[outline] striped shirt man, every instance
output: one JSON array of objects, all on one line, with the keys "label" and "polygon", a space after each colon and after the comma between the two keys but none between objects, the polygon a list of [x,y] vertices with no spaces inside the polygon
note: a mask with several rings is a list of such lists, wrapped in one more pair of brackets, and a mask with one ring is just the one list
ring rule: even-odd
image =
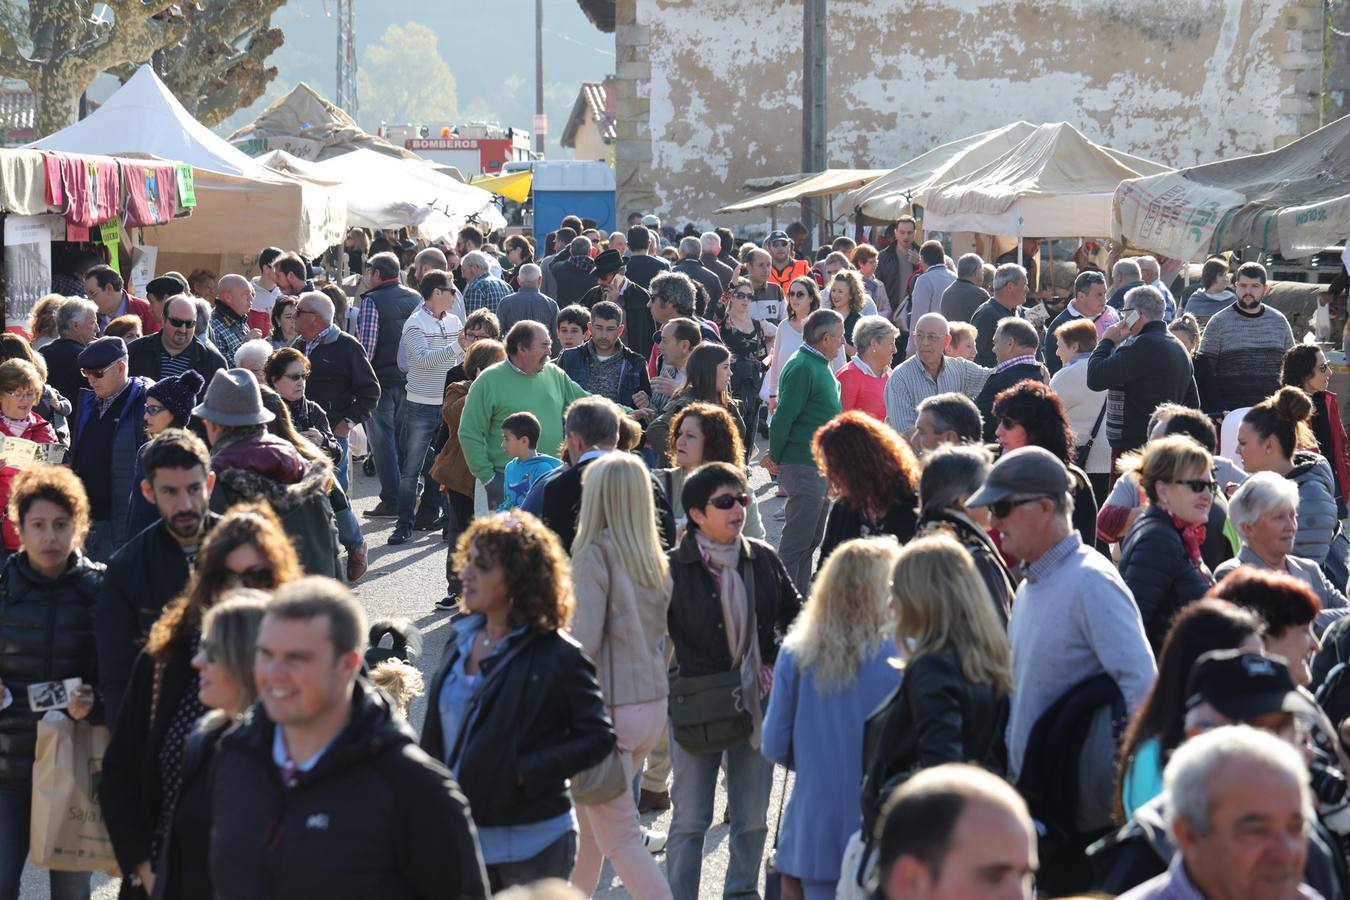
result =
[{"label": "striped shirt man", "polygon": [[920,356],[912,356],[893,371],[887,383],[885,392],[887,420],[897,432],[906,437],[913,431],[917,418],[916,406],[923,400],[940,393],[960,392],[974,399],[980,392],[988,378],[994,373],[994,369],[984,367],[960,357],[942,357],[939,369],[935,376],[924,366]]}]

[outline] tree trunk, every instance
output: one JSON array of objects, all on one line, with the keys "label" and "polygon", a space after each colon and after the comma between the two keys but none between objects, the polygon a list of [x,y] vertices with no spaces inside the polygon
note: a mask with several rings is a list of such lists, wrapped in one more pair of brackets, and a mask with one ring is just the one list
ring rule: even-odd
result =
[{"label": "tree trunk", "polygon": [[71,73],[62,66],[42,68],[35,91],[36,113],[35,127],[38,136],[47,136],[72,124],[78,119],[79,100],[87,84],[80,79],[71,77]]}]

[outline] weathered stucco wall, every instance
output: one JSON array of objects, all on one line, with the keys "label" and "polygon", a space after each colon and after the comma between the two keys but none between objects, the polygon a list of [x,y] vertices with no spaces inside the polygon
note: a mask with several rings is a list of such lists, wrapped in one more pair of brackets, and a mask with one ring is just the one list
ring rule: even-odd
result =
[{"label": "weathered stucco wall", "polygon": [[[1322,0],[1113,0],[926,0],[829,0],[828,161],[838,167],[890,167],[947,140],[1014,121],[1069,121],[1089,136],[1117,148],[1178,166],[1267,149],[1317,127],[1322,73]],[[619,213],[652,208],[669,220],[707,222],[716,207],[742,197],[745,179],[800,169],[801,3],[768,0],[617,0]]]}]

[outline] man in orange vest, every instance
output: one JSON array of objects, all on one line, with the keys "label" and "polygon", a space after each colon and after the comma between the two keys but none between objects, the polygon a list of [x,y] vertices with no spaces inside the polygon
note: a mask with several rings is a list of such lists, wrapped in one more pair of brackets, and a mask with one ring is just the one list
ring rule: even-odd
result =
[{"label": "man in orange vest", "polygon": [[786,297],[789,284],[796,278],[810,275],[809,265],[806,261],[795,259],[793,251],[793,242],[783,230],[771,232],[766,242],[766,247],[771,257],[769,281],[777,285]]}]

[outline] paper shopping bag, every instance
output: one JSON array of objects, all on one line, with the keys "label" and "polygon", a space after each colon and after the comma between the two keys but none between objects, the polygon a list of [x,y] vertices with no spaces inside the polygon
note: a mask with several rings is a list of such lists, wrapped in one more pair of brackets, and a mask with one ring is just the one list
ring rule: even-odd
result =
[{"label": "paper shopping bag", "polygon": [[101,871],[117,875],[116,860],[102,815],[98,797],[103,758],[109,743],[109,729],[60,717],[38,721],[36,753],[34,767],[29,860],[34,865],[61,871]]}]

